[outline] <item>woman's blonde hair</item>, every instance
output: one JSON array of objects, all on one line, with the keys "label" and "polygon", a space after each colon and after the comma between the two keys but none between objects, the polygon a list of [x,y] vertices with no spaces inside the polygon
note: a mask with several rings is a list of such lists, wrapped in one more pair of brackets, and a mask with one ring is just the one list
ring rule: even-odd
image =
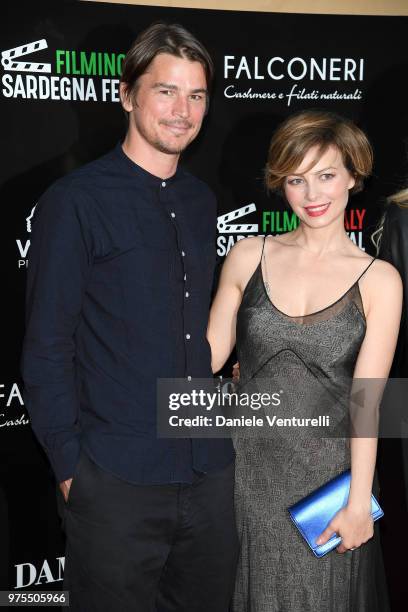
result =
[{"label": "woman's blonde hair", "polygon": [[[408,186],[386,198],[387,209],[389,205],[395,204],[403,208],[408,208]],[[382,216],[375,231],[371,235],[371,242],[375,247],[377,257],[379,254],[383,233],[385,218],[386,218],[387,210],[382,215]]]},{"label": "woman's blonde hair", "polygon": [[408,187],[407,187],[388,197],[387,198],[387,203],[391,204],[392,203],[396,204],[402,207],[408,207]]},{"label": "woman's blonde hair", "polygon": [[318,152],[315,160],[311,163],[310,168],[314,165],[331,145],[337,148],[340,152],[345,166],[355,180],[355,184],[351,190],[352,194],[362,189],[364,179],[369,176],[372,170],[373,158],[372,148],[364,132],[351,121],[331,112],[309,110],[294,114],[285,120],[278,128],[274,134],[270,144],[265,172],[265,180],[268,190],[282,191],[285,178],[296,170],[311,147],[318,146]]}]

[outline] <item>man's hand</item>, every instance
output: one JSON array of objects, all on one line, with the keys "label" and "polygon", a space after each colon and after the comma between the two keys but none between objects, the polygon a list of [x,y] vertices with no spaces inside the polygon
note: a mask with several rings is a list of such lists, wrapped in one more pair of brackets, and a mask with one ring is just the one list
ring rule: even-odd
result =
[{"label": "man's hand", "polygon": [[239,362],[238,362],[233,365],[232,380],[233,383],[239,383],[240,377],[240,371]]},{"label": "man's hand", "polygon": [[69,479],[64,481],[60,483],[59,484],[59,485],[65,501],[66,502],[68,501],[69,493],[72,482],[72,478]]}]

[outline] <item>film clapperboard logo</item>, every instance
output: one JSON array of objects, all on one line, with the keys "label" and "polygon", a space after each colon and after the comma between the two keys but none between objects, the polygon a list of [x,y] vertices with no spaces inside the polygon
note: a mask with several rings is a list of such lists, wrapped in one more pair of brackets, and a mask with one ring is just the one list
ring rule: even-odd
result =
[{"label": "film clapperboard logo", "polygon": [[1,52],[1,62],[5,70],[11,71],[22,72],[51,73],[51,63],[42,63],[23,61],[15,61],[19,58],[39,51],[48,48],[48,45],[45,39],[41,39],[34,42],[25,44],[17,47],[6,50]]},{"label": "film clapperboard logo", "polygon": [[258,224],[229,223],[256,211],[256,207],[255,203],[250,203],[249,205],[236,209],[226,214],[219,216],[217,222],[217,229],[220,234],[237,234],[258,233]]}]

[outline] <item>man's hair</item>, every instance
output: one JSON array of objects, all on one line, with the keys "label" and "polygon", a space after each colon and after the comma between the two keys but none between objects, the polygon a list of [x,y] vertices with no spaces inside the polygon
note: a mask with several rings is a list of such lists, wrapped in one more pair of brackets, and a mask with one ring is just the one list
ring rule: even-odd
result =
[{"label": "man's hair", "polygon": [[313,167],[331,145],[339,150],[345,167],[355,179],[355,184],[350,191],[354,193],[362,189],[364,179],[371,174],[373,159],[373,152],[370,144],[364,132],[351,121],[331,112],[325,111],[310,110],[300,112],[291,116],[280,125],[274,134],[270,144],[265,172],[265,181],[268,189],[282,192],[285,178],[297,169],[308,151],[313,147],[318,146],[317,154],[309,169]]},{"label": "man's hair", "polygon": [[122,68],[122,73],[120,81],[126,85],[126,94],[129,98],[134,96],[137,91],[139,77],[145,73],[151,63],[157,55],[165,53],[177,57],[199,62],[203,67],[205,74],[208,94],[210,90],[214,73],[214,68],[212,60],[207,50],[191,33],[179,24],[167,24],[163,22],[158,22],[151,25],[138,36],[125,56]]}]

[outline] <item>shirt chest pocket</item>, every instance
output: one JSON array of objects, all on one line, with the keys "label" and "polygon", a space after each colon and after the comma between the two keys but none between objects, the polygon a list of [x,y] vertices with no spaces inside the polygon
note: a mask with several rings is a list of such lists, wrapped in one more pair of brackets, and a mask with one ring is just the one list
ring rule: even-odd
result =
[{"label": "shirt chest pocket", "polygon": [[128,290],[133,293],[137,292],[139,288],[146,287],[165,289],[169,287],[176,256],[176,243],[171,222],[166,223],[167,219],[152,213],[144,218],[147,223],[142,223],[140,218],[133,213],[126,215],[119,211],[117,217],[103,227],[103,232],[101,231],[100,249],[95,261],[98,270],[97,275],[102,275],[105,279],[110,278],[113,285],[118,281],[128,286]]},{"label": "shirt chest pocket", "polygon": [[135,288],[140,287],[150,288],[153,293],[156,288],[158,293],[166,291],[168,294],[174,273],[175,259],[175,253],[174,249],[157,247],[156,245],[137,244],[128,252],[124,268],[125,273],[131,283],[135,283]]}]

